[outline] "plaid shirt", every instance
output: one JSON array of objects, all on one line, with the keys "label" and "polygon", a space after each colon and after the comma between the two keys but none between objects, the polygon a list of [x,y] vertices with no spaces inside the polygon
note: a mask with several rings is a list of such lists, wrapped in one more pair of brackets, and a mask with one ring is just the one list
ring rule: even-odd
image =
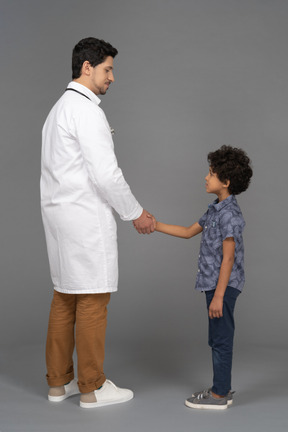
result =
[{"label": "plaid shirt", "polygon": [[226,238],[233,237],[235,242],[235,256],[234,263],[228,285],[241,291],[244,285],[245,280],[244,269],[244,248],[242,234],[245,224],[240,208],[234,195],[230,195],[228,198],[220,202],[216,200],[208,206],[208,211],[200,218],[199,223],[203,229],[201,241],[198,265],[198,271],[195,289],[201,291],[207,291],[215,289],[217,285],[221,265],[223,257],[223,250],[222,243]]}]

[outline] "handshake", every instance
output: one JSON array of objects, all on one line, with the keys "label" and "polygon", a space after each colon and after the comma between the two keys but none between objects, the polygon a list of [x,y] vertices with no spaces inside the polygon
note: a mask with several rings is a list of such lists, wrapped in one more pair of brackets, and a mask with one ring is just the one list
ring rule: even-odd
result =
[{"label": "handshake", "polygon": [[157,222],[155,218],[155,217],[145,210],[144,209],[141,215],[138,219],[137,219],[133,221],[133,224],[135,228],[138,232],[140,234],[149,234],[153,232],[156,228]]}]

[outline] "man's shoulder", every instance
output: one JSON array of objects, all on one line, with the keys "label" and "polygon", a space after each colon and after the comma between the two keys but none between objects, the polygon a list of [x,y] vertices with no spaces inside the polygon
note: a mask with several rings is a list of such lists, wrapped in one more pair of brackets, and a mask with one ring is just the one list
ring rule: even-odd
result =
[{"label": "man's shoulder", "polygon": [[72,97],[66,93],[61,96],[51,109],[48,115],[44,124],[44,127],[48,125],[58,124],[58,126],[65,127],[70,126],[74,123],[77,128],[81,123],[85,124],[95,122],[104,121],[105,115],[101,108],[92,102],[85,98],[80,96]]},{"label": "man's shoulder", "polygon": [[55,104],[51,111],[54,111],[57,117],[66,118],[73,118],[76,120],[87,119],[92,118],[105,119],[105,114],[99,106],[88,99],[80,95],[74,94],[71,95],[72,92],[65,92],[59,99]]},{"label": "man's shoulder", "polygon": [[74,92],[70,92],[66,91],[60,98],[57,103],[61,104],[61,105],[67,109],[69,109],[81,112],[82,111],[90,111],[101,112],[102,110],[97,104],[88,99],[88,98]]}]

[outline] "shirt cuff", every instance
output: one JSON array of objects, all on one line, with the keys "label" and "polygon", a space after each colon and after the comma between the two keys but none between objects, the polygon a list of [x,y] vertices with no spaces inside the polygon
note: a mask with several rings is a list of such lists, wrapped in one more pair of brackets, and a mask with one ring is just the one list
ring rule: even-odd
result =
[{"label": "shirt cuff", "polygon": [[141,215],[143,211],[143,209],[139,203],[137,203],[135,208],[131,214],[124,216],[120,216],[123,221],[130,221],[138,219]]}]

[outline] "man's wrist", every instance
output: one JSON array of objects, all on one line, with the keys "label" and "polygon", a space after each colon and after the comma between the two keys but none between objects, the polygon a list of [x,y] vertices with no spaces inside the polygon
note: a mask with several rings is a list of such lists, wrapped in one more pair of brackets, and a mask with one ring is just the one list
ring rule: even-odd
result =
[{"label": "man's wrist", "polygon": [[138,210],[137,215],[137,217],[134,217],[132,220],[133,222],[138,220],[142,215],[144,211],[144,210],[141,206]]}]

